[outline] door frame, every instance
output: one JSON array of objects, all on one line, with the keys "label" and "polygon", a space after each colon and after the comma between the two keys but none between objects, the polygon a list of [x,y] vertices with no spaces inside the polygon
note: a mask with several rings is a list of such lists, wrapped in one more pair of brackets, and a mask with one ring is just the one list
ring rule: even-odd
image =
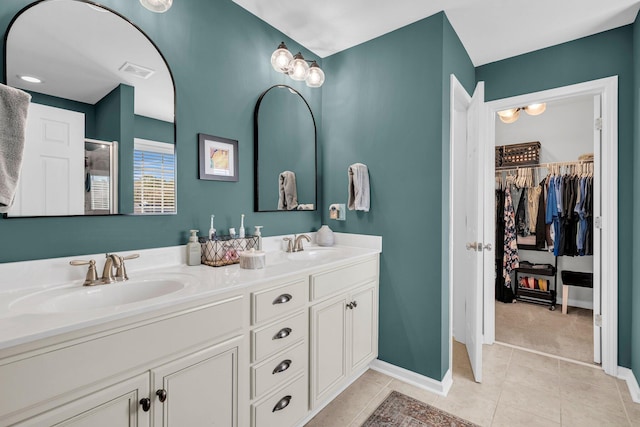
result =
[{"label": "door frame", "polygon": [[[600,311],[602,315],[601,340],[601,353],[602,367],[607,374],[617,377],[618,367],[618,176],[618,75],[605,78],[547,90],[497,100],[486,103],[488,120],[487,129],[489,141],[495,145],[495,117],[498,111],[514,107],[540,102],[545,102],[583,95],[600,95],[602,100],[602,121],[600,158],[601,172],[601,237],[600,262],[594,259],[594,272],[600,271]],[[484,296],[484,344],[493,344],[495,340],[495,283],[491,280],[487,280],[485,273]],[[495,164],[492,158],[485,166],[485,182],[493,183],[494,179]],[[492,226],[493,217],[485,216],[485,230]],[[485,198],[485,202],[492,206],[496,201]],[[594,302],[597,296],[594,292]],[[594,303],[594,315],[596,307]]]}]

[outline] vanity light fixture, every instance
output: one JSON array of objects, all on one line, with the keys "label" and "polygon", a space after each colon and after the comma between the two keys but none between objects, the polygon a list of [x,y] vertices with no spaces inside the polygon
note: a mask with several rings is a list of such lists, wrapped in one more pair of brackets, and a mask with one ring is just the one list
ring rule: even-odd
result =
[{"label": "vanity light fixture", "polygon": [[532,116],[536,116],[542,114],[546,109],[546,103],[537,103],[522,107],[518,107],[500,111],[497,113],[501,121],[508,124],[516,121],[519,117],[520,111],[524,110],[528,114]]},{"label": "vanity light fixture", "polygon": [[43,80],[37,77],[28,75],[18,75],[17,77],[24,81],[31,83],[39,84],[43,82]]},{"label": "vanity light fixture", "polygon": [[140,0],[140,3],[147,9],[153,12],[160,13],[164,13],[171,8],[173,0]]},{"label": "vanity light fixture", "polygon": [[306,60],[299,51],[296,55],[292,55],[287,48],[284,42],[281,42],[277,49],[273,53],[271,57],[271,65],[278,72],[289,75],[293,80],[306,82],[307,86],[312,87],[320,87],[324,83],[325,77],[324,73],[315,60]]}]

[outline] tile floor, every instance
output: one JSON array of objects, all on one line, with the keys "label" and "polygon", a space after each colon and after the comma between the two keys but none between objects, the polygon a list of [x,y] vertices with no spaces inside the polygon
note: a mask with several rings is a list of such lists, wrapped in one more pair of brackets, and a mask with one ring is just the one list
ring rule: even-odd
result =
[{"label": "tile floor", "polygon": [[463,345],[454,341],[453,362],[454,384],[446,398],[412,386],[372,370],[368,371],[311,420],[305,427],[359,427],[386,397],[391,390],[395,390],[483,426],[595,426],[640,426],[640,404],[633,404],[625,382],[606,375],[598,369],[524,351],[501,345],[483,346],[483,384],[473,382],[470,365]]}]

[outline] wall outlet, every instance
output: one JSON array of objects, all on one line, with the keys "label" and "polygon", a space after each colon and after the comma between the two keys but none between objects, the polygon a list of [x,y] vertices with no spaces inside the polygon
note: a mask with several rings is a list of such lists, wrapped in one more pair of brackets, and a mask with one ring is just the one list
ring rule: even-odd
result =
[{"label": "wall outlet", "polygon": [[329,208],[329,215],[330,219],[340,220],[342,221],[346,220],[346,205],[344,204],[331,204]]}]

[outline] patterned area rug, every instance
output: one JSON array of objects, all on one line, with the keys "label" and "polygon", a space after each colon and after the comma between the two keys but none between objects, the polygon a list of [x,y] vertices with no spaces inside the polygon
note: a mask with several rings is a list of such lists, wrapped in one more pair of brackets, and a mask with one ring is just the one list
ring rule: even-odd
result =
[{"label": "patterned area rug", "polygon": [[478,427],[477,425],[462,419],[443,411],[395,391],[392,391],[386,399],[378,407],[361,427],[472,427]]}]

